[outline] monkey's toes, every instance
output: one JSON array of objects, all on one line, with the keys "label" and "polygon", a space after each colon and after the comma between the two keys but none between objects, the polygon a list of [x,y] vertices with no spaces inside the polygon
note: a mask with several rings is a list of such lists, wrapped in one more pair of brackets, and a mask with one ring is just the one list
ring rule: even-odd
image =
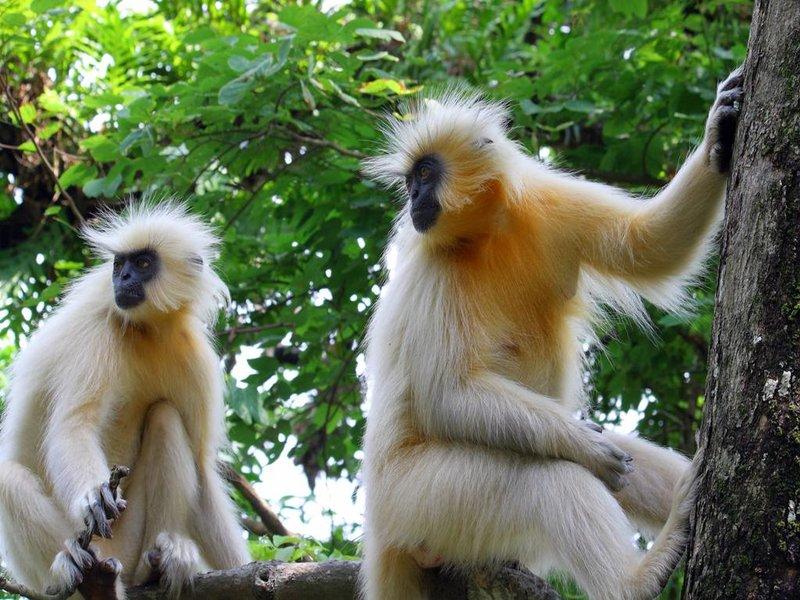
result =
[{"label": "monkey's toes", "polygon": [[163,574],[162,562],[163,556],[161,550],[157,548],[147,551],[145,557],[150,569],[150,574],[145,583],[146,585],[159,583],[160,580]]},{"label": "monkey's toes", "polygon": [[117,582],[122,571],[122,564],[116,558],[111,557],[95,562],[91,569],[86,573],[81,584],[78,586],[78,590],[86,600],[121,600],[122,597],[120,587]]}]

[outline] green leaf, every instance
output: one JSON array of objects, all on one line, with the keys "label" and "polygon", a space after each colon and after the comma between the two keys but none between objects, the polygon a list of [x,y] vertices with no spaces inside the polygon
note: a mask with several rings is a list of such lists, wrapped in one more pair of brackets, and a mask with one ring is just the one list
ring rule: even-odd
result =
[{"label": "green leaf", "polygon": [[356,55],[359,60],[366,62],[370,61],[387,60],[394,62],[398,62],[399,58],[385,51],[381,51],[376,53],[365,53],[363,52]]},{"label": "green leaf", "polygon": [[39,14],[41,14],[48,11],[61,6],[64,4],[64,0],[33,0],[30,6],[31,10]]},{"label": "green leaf", "polygon": [[27,124],[31,123],[35,120],[36,116],[36,110],[34,106],[29,103],[25,103],[19,107],[20,116],[22,117],[23,122]]},{"label": "green leaf", "polygon": [[39,131],[39,137],[42,139],[48,139],[51,137],[61,129],[61,123],[58,121],[53,121],[47,125]]},{"label": "green leaf", "polygon": [[54,263],[54,267],[56,270],[69,271],[76,270],[80,270],[84,267],[84,263],[79,262],[60,259]]},{"label": "green leaf", "polygon": [[103,177],[98,179],[94,179],[89,181],[83,185],[83,191],[88,197],[93,198],[101,196],[103,192],[104,186],[104,181]]},{"label": "green leaf", "polygon": [[298,42],[303,43],[314,40],[331,41],[344,41],[345,37],[341,26],[332,19],[312,6],[308,5],[302,6],[290,5],[281,10],[279,17],[280,22],[290,26],[296,30]]},{"label": "green leaf", "polygon": [[244,57],[237,55],[235,55],[228,58],[228,66],[233,70],[237,72],[244,72],[251,68],[251,61]]},{"label": "green leaf", "polygon": [[21,144],[17,147],[19,151],[30,152],[36,152],[36,147],[32,140],[27,140]]},{"label": "green leaf", "polygon": [[582,100],[570,100],[564,103],[564,108],[575,112],[592,113],[597,111],[597,107],[592,103],[588,101]]},{"label": "green leaf", "polygon": [[24,15],[20,13],[16,12],[10,12],[12,13],[7,13],[2,16],[2,20],[7,24],[12,27],[21,27],[26,25],[28,21]]},{"label": "green leaf", "polygon": [[41,292],[40,296],[37,301],[42,301],[46,302],[55,298],[60,294],[62,290],[62,286],[60,282],[54,282]]},{"label": "green leaf", "polygon": [[408,91],[404,83],[396,80],[384,78],[385,79],[378,79],[365,84],[359,88],[359,92],[363,94],[381,94],[387,92],[389,92],[400,95],[408,93]]},{"label": "green leaf", "polygon": [[17,203],[6,193],[0,190],[0,219],[5,219],[13,213],[17,208]]},{"label": "green leaf", "polygon": [[405,43],[405,39],[401,33],[395,30],[385,29],[363,28],[359,28],[354,32],[358,35],[365,37],[379,39],[386,41],[397,41],[401,43]]},{"label": "green leaf", "polygon": [[96,167],[83,163],[77,163],[63,172],[59,178],[60,185],[65,188],[74,185],[81,185],[90,179],[95,177],[97,173]]},{"label": "green leaf", "polygon": [[253,86],[253,81],[234,79],[223,86],[218,93],[218,101],[220,105],[231,106],[238,104],[247,93]]},{"label": "green leaf", "polygon": [[38,98],[37,100],[41,108],[48,112],[56,114],[68,112],[68,106],[64,103],[53,89],[47,89]]},{"label": "green leaf", "polygon": [[130,148],[139,143],[140,140],[148,135],[147,128],[144,127],[130,132],[122,141],[119,146],[119,152],[124,155],[125,155]]},{"label": "green leaf", "polygon": [[121,183],[122,179],[121,173],[113,176],[109,175],[108,177],[90,180],[83,187],[83,192],[89,197],[112,197]]},{"label": "green leaf", "polygon": [[53,205],[55,206],[49,206],[49,207],[45,209],[44,214],[46,216],[52,216],[57,215],[61,213],[61,206],[57,206]]}]

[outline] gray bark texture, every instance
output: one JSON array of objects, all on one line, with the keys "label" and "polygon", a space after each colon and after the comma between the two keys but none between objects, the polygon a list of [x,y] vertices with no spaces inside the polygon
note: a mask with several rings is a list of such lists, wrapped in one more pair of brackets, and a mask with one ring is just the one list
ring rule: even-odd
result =
[{"label": "gray bark texture", "polygon": [[[317,563],[282,563],[273,561],[252,563],[236,569],[210,572],[195,577],[192,589],[181,595],[182,600],[310,600],[353,600],[357,597],[356,586],[359,562],[333,561]],[[526,571],[505,567],[491,573],[478,573],[469,579],[435,570],[428,572],[434,600],[560,600],[559,596],[546,582]],[[128,589],[127,600],[164,600],[168,597],[156,587]]]},{"label": "gray bark texture", "polygon": [[745,599],[800,599],[800,373],[800,0],[756,0],[744,78],[744,98],[734,151],[732,175],[728,191],[705,410],[699,450],[704,453],[700,469],[699,499],[693,517],[684,593],[685,600]]}]

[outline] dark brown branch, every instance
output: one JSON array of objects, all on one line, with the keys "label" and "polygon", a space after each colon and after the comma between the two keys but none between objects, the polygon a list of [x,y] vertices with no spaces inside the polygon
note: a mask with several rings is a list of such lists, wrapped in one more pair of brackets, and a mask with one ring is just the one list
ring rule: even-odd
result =
[{"label": "dark brown branch", "polygon": [[287,536],[292,534],[283,524],[277,515],[265,501],[261,497],[246,478],[226,463],[218,462],[218,468],[222,476],[234,487],[241,493],[261,519],[269,535],[278,535]]},{"label": "dark brown branch", "polygon": [[[184,592],[180,598],[187,600],[227,600],[234,598],[297,600],[352,600],[356,598],[356,586],[359,562],[331,561],[316,563],[283,563],[272,561],[252,563],[236,569],[200,574],[194,578],[192,589]],[[477,597],[487,600],[559,600],[559,596],[546,582],[527,571],[509,567],[504,567],[492,573],[482,572],[466,577],[434,569],[426,573],[426,582],[432,597],[438,600],[452,600]],[[156,587],[129,589],[127,600],[166,600],[165,594]]]},{"label": "dark brown branch", "polygon": [[251,518],[247,516],[240,517],[240,523],[245,530],[256,536],[263,536],[270,535],[270,532],[262,521]]},{"label": "dark brown branch", "polygon": [[73,198],[59,182],[59,178],[50,162],[49,162],[37,140],[35,134],[23,119],[18,106],[9,89],[6,80],[4,76],[0,75],[0,84],[14,114],[18,124],[28,136],[47,171],[52,179],[56,188],[60,191],[80,225],[85,225],[85,220]]},{"label": "dark brown branch", "polygon": [[256,326],[244,326],[238,327],[238,326],[223,330],[217,332],[217,335],[229,339],[237,335],[241,334],[256,333],[273,329],[282,328],[294,328],[294,323],[272,323]]}]

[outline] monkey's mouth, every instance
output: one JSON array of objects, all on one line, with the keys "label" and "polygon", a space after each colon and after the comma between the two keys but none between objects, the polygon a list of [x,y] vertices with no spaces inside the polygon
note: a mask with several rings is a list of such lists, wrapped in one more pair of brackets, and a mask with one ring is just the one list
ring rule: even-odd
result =
[{"label": "monkey's mouth", "polygon": [[145,299],[144,287],[140,284],[135,284],[130,286],[120,287],[115,290],[115,302],[120,309],[131,309],[141,304]]},{"label": "monkey's mouth", "polygon": [[442,209],[436,201],[428,201],[426,202],[412,203],[410,212],[412,221],[414,227],[419,233],[423,233],[429,230],[436,222]]}]

